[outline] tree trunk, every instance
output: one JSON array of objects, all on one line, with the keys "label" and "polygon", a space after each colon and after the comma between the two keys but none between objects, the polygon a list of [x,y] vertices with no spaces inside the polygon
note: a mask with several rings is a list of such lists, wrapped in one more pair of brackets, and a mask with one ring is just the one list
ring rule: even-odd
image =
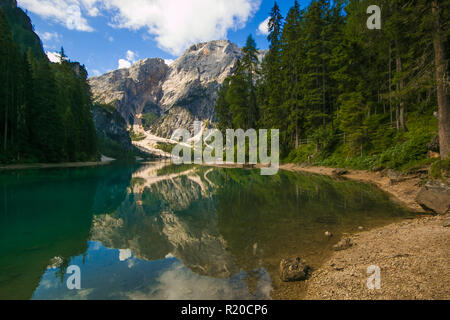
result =
[{"label": "tree trunk", "polygon": [[390,115],[390,119],[391,125],[392,127],[393,120],[392,101],[391,93],[392,85],[392,78],[391,80],[392,75],[392,71],[391,52],[391,43],[389,46],[389,99]]},{"label": "tree trunk", "polygon": [[438,104],[439,126],[439,131],[440,151],[441,159],[445,159],[449,157],[450,149],[450,109],[447,92],[445,84],[445,55],[441,35],[442,32],[440,20],[439,5],[437,0],[432,0],[432,12],[434,19],[434,36],[433,43],[434,49],[436,70],[435,70]]},{"label": "tree trunk", "polygon": [[[404,110],[404,102],[402,98],[401,97],[401,91],[403,90],[404,86],[404,81],[402,77],[397,87],[398,89],[399,99],[400,99],[398,112],[397,115],[398,115],[397,122],[397,129],[402,129],[400,130],[405,131]],[[399,73],[403,72],[402,71],[402,66],[401,57],[397,55],[396,62],[396,71]]]},{"label": "tree trunk", "polygon": [[7,140],[8,126],[7,128],[8,122],[8,103],[6,103],[5,108],[5,116],[4,133],[4,144],[3,148],[6,153],[7,150]]}]

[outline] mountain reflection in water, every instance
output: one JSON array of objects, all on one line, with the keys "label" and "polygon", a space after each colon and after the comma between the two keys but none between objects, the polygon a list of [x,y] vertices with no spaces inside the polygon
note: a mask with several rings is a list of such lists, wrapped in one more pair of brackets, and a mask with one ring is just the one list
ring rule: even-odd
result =
[{"label": "mountain reflection in water", "polygon": [[[410,214],[390,201],[386,194],[369,185],[348,181],[337,182],[327,177],[281,171],[275,176],[261,176],[259,170],[228,169],[181,165],[160,162],[136,166],[119,165],[107,167],[18,172],[0,175],[1,240],[0,277],[0,298],[43,299],[269,299],[281,288],[287,286],[278,279],[278,268],[281,257],[302,256],[314,267],[318,267],[328,255],[331,247],[343,233],[356,231],[359,225],[368,228],[386,224]],[[69,265],[78,265],[81,270],[81,290],[68,290],[66,284],[68,276],[65,271]],[[336,235],[331,240],[323,236],[326,229]]]}]

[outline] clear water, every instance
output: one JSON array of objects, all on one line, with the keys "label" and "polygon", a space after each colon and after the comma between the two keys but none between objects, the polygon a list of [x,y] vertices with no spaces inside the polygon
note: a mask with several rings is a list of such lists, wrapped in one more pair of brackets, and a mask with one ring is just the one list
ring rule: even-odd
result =
[{"label": "clear water", "polygon": [[[118,165],[106,167],[18,171],[0,174],[0,299],[262,299],[299,297],[303,289],[301,285],[281,283],[278,276],[279,263],[282,258],[299,256],[305,258],[313,268],[317,268],[329,254],[332,246],[345,233],[356,232],[359,225],[367,229],[386,224],[413,215],[392,202],[386,194],[370,185],[349,181],[335,181],[328,177],[280,171],[276,176],[261,176],[259,170],[250,170],[171,165],[167,163],[153,163],[144,165]],[[78,265],[81,271],[81,290],[69,290],[66,283],[71,275],[66,273],[67,266]],[[335,234],[331,239],[324,236],[325,230]]]}]

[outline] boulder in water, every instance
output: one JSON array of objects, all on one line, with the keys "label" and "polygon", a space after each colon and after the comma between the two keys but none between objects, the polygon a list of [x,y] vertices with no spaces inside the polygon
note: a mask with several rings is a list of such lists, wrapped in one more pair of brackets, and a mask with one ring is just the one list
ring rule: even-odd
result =
[{"label": "boulder in water", "polygon": [[303,259],[298,257],[293,259],[285,259],[281,260],[280,267],[280,276],[281,280],[285,282],[300,281],[306,279],[310,270],[310,268]]}]

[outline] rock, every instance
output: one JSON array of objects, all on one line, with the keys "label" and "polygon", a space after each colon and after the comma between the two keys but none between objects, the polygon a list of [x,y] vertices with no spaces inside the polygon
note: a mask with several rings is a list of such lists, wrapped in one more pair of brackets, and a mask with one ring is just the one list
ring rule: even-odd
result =
[{"label": "rock", "polygon": [[443,226],[446,227],[450,227],[450,219],[449,219],[445,221],[444,220]]},{"label": "rock", "polygon": [[400,173],[397,172],[391,169],[389,169],[385,171],[385,175],[390,179],[390,184],[393,185],[397,183],[401,182],[405,180]]},{"label": "rock", "polygon": [[354,245],[353,244],[350,238],[343,238],[343,239],[339,241],[336,245],[333,246],[333,250],[338,251],[344,250],[349,248]]},{"label": "rock", "polygon": [[333,175],[340,176],[344,175],[348,173],[348,170],[340,168],[336,168],[338,169],[334,169],[332,172]]},{"label": "rock", "polygon": [[117,111],[108,109],[101,107],[95,106],[93,110],[93,118],[97,134],[99,139],[103,139],[110,140],[121,146],[124,150],[133,151],[133,146],[124,120]]},{"label": "rock", "polygon": [[281,260],[280,265],[280,276],[281,280],[285,282],[300,281],[306,279],[310,270],[310,268],[303,259],[298,257],[294,259],[285,259]]},{"label": "rock", "polygon": [[361,225],[360,227],[359,225],[358,230],[360,230],[360,231],[364,229]]},{"label": "rock", "polygon": [[341,263],[336,262],[332,262],[330,265],[333,269],[337,271],[341,271],[345,268],[343,264]]},{"label": "rock", "polygon": [[145,59],[137,62],[130,68],[115,70],[107,73],[98,77],[93,77],[89,79],[93,95],[95,101],[101,103],[113,104],[125,121],[127,125],[140,124],[140,120],[139,116],[144,113],[151,112],[160,117],[161,110],[158,104],[159,97],[162,95],[161,83],[166,77],[169,68],[162,59]]},{"label": "rock", "polygon": [[[169,66],[161,59],[146,59],[136,62],[131,68],[116,70],[97,77],[89,78],[95,100],[102,103],[113,103],[128,125],[140,125],[142,114],[151,113],[159,119],[149,127],[150,133],[166,138],[170,138],[175,129],[181,128],[190,129],[194,120],[211,120],[215,119],[214,105],[217,98],[217,92],[226,78],[232,74],[235,64],[243,55],[242,50],[235,44],[227,40],[217,40],[193,45]],[[262,58],[266,52],[262,52],[258,58]]]},{"label": "rock", "polygon": [[432,140],[427,144],[427,149],[432,152],[437,153],[439,153],[440,148],[439,139],[439,135],[435,135]]},{"label": "rock", "polygon": [[386,169],[384,166],[375,166],[371,168],[371,171],[374,172],[380,172]]},{"label": "rock", "polygon": [[450,186],[442,182],[432,180],[428,182],[420,191],[416,198],[417,203],[426,210],[439,214],[446,214],[450,209]]},{"label": "rock", "polygon": [[326,237],[332,237],[333,235],[331,232],[327,231],[324,233]]}]

